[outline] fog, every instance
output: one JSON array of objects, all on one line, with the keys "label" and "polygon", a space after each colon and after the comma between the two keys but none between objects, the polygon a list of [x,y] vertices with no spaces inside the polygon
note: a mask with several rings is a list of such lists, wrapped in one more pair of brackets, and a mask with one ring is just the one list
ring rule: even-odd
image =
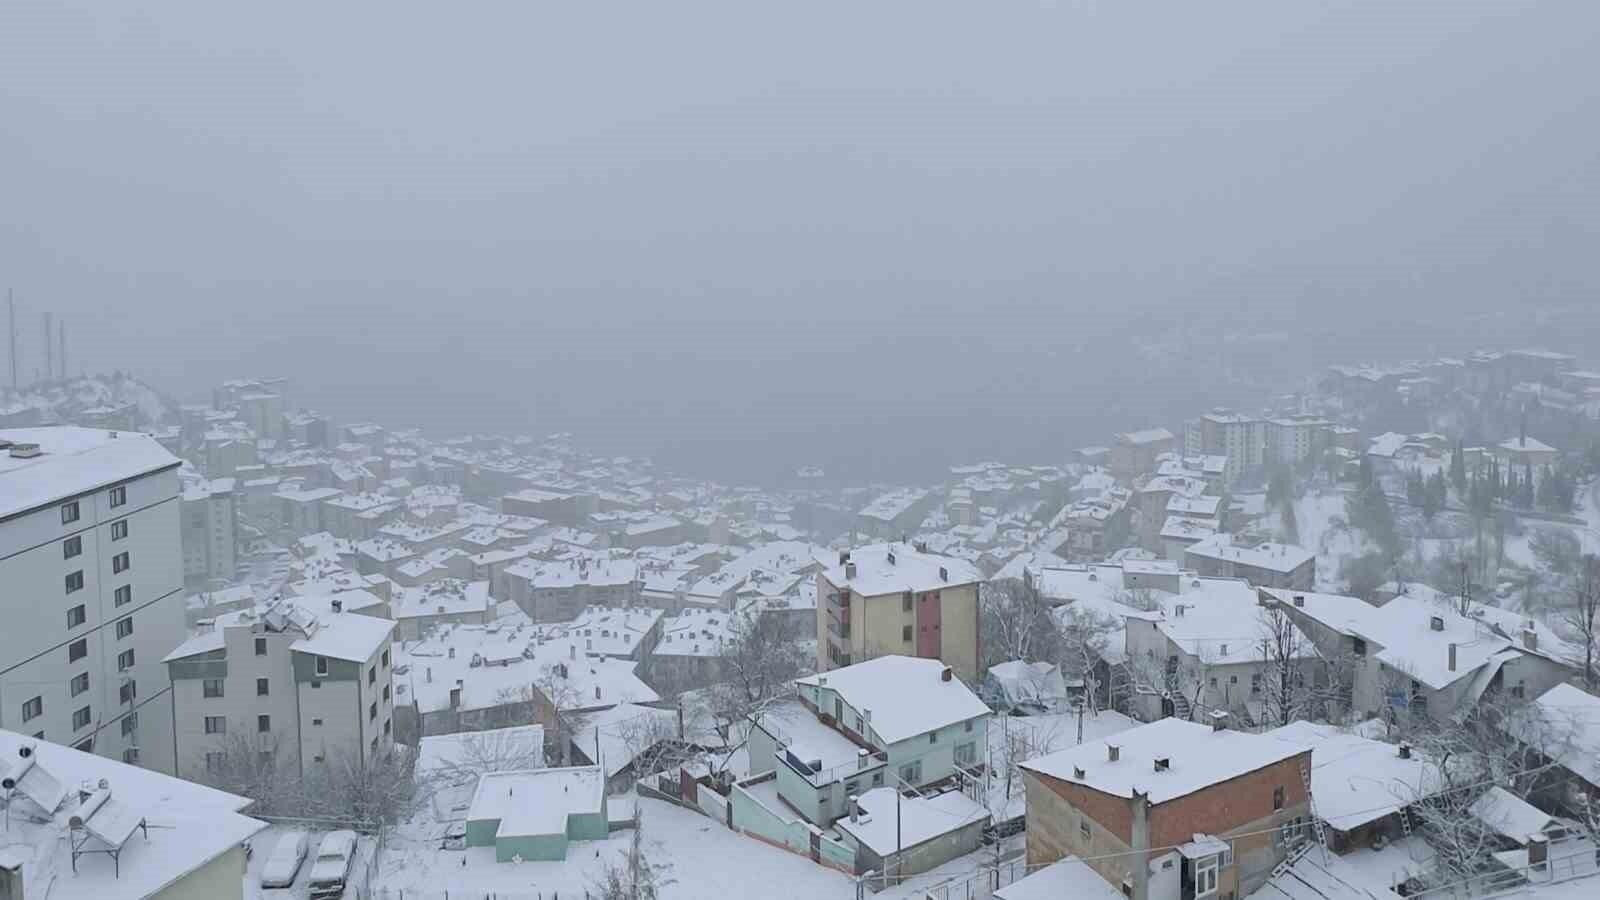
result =
[{"label": "fog", "polygon": [[596,447],[644,453],[698,474],[761,480],[804,463],[907,482],[951,461],[993,456],[1047,461],[1117,429],[1167,423],[1217,402],[1256,403],[1328,362],[1458,351],[1480,342],[1526,340],[1566,350],[1594,334],[1563,323],[1596,304],[1600,5],[1580,2],[872,3],[306,4],[124,3],[11,0],[0,6],[0,286],[15,288],[26,338],[44,309],[68,322],[74,371],[130,370],[186,400],[231,376],[288,374],[301,402],[341,417],[456,431],[579,431]]}]

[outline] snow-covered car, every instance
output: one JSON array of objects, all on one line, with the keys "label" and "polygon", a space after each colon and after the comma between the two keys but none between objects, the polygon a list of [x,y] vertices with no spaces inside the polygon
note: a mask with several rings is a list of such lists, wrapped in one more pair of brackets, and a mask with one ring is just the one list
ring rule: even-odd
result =
[{"label": "snow-covered car", "polygon": [[340,830],[327,833],[322,839],[312,866],[309,880],[310,896],[316,900],[341,896],[354,860],[357,837],[354,831]]},{"label": "snow-covered car", "polygon": [[270,888],[291,887],[307,855],[309,842],[308,833],[298,830],[285,833],[280,836],[269,857],[265,862],[260,872],[260,882],[263,887]]}]

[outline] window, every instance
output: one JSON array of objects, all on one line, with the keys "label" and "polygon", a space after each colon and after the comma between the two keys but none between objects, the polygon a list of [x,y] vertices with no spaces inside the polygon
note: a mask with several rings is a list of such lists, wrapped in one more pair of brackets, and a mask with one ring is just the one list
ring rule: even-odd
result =
[{"label": "window", "polygon": [[65,593],[70,594],[82,589],[84,585],[84,576],[82,570],[78,570],[66,575],[64,579]]},{"label": "window", "polygon": [[110,529],[111,537],[111,541],[119,541],[125,539],[128,535],[129,525],[126,519],[113,522]]},{"label": "window", "polygon": [[209,735],[214,734],[220,735],[226,733],[226,725],[225,718],[221,716],[205,716],[203,722],[204,733]]},{"label": "window", "polygon": [[129,569],[131,564],[129,552],[125,551],[115,555],[112,560],[113,574],[119,574]]},{"label": "window", "polygon": [[133,621],[131,616],[117,621],[115,625],[116,638],[121,639],[129,637],[133,632]]},{"label": "window", "polygon": [[267,639],[263,638],[254,638],[254,652],[256,656],[266,656],[268,651],[267,648]]},{"label": "window", "polygon": [[118,654],[117,662],[119,671],[125,671],[134,667],[135,663],[135,654],[133,649],[129,649]]},{"label": "window", "polygon": [[270,683],[268,678],[256,678],[256,696],[269,696],[270,692]]},{"label": "window", "polygon": [[70,559],[81,555],[82,551],[82,541],[81,536],[74,535],[63,541],[63,559]]},{"label": "window", "polygon": [[61,505],[61,520],[62,524],[69,524],[78,521],[80,516],[79,504],[76,500]]},{"label": "window", "polygon": [[43,714],[43,702],[42,697],[37,696],[29,700],[25,701],[22,707],[22,719],[24,722],[29,721]]},{"label": "window", "polygon": [[271,731],[271,722],[270,715],[258,715],[257,720],[257,729],[259,733],[266,733]]},{"label": "window", "polygon": [[386,648],[382,654],[382,665],[387,669],[390,665],[390,651]]},{"label": "window", "polygon": [[369,720],[375,720],[377,713],[377,704],[375,701],[369,705]]},{"label": "window", "polygon": [[903,642],[910,643],[913,639],[913,627],[910,625],[904,625],[902,628],[902,638]]},{"label": "window", "polygon": [[207,752],[205,755],[205,764],[208,772],[220,772],[224,766],[224,754],[220,752]]},{"label": "window", "polygon": [[1251,674],[1251,690],[1252,696],[1261,693],[1262,683],[1262,677],[1259,673]]},{"label": "window", "polygon": [[968,742],[956,746],[954,753],[954,760],[957,765],[966,766],[970,766],[976,762],[976,746],[974,742]]},{"label": "window", "polygon": [[312,680],[310,683],[310,687],[313,689],[320,689],[322,686],[322,682],[317,680]]},{"label": "window", "polygon": [[86,620],[86,606],[81,604],[67,609],[67,628],[70,629],[78,627],[84,624]]},{"label": "window", "polygon": [[70,644],[68,648],[69,652],[69,663],[74,662],[87,656],[87,639],[81,639]]},{"label": "window", "polygon": [[1273,789],[1273,808],[1275,811],[1284,809],[1285,797],[1284,788],[1280,786]]},{"label": "window", "polygon": [[383,689],[382,694],[383,699],[386,704],[390,702],[391,698],[391,686],[386,684]]},{"label": "window", "polygon": [[224,680],[217,678],[203,679],[203,698],[219,698],[224,697],[225,693]]},{"label": "window", "polygon": [[125,764],[136,765],[139,763],[139,752],[138,748],[126,748],[122,754],[122,760]]},{"label": "window", "polygon": [[119,607],[132,602],[131,585],[124,585],[115,589],[114,594],[114,606]]},{"label": "window", "polygon": [[136,731],[138,721],[136,712],[131,712],[121,720],[121,734],[126,737],[130,735]]},{"label": "window", "polygon": [[969,733],[973,731],[974,724],[972,720],[968,720],[963,723],[963,728],[964,732]]},{"label": "window", "polygon": [[92,719],[91,707],[85,706],[74,711],[72,718],[72,727],[74,731],[79,730],[88,726]]},{"label": "window", "polygon": [[1512,697],[1520,699],[1525,698],[1526,692],[1524,683],[1519,683],[1510,687],[1510,693]]},{"label": "window", "polygon": [[386,738],[391,734],[392,728],[392,721],[386,718],[383,728],[383,733]]},{"label": "window", "polygon": [[89,690],[89,677],[88,673],[79,673],[70,680],[70,696],[75,697]]},{"label": "window", "polygon": [[131,703],[137,697],[136,682],[130,679],[122,684],[119,689],[119,702],[123,704]]},{"label": "window", "polygon": [[903,612],[911,612],[913,608],[913,601],[912,594],[908,591],[903,594]]},{"label": "window", "polygon": [[921,780],[921,762],[920,760],[901,767],[899,773],[900,779],[908,784],[915,785],[919,784]]},{"label": "window", "polygon": [[938,740],[938,734],[937,730],[929,732],[929,745],[937,744]]},{"label": "window", "polygon": [[126,486],[115,486],[109,492],[109,505],[113,508],[120,507],[126,504],[127,500],[126,490]]},{"label": "window", "polygon": [[1352,638],[1352,651],[1355,656],[1360,657],[1365,657],[1367,653],[1367,644],[1362,638]]},{"label": "window", "polygon": [[1218,867],[1218,858],[1214,856],[1196,862],[1195,872],[1195,897],[1209,896],[1217,891]]},{"label": "window", "polygon": [[328,658],[319,656],[315,659],[315,674],[319,676],[327,676],[329,672]]},{"label": "window", "polygon": [[875,786],[882,786],[883,782],[883,773],[879,771],[873,774],[872,779],[872,784]]},{"label": "window", "polygon": [[369,668],[368,679],[370,685],[375,684],[376,680],[377,668],[375,664]]},{"label": "window", "polygon": [[1080,815],[1079,820],[1079,828],[1080,838],[1084,841],[1090,841],[1092,837],[1091,827],[1087,816]]}]

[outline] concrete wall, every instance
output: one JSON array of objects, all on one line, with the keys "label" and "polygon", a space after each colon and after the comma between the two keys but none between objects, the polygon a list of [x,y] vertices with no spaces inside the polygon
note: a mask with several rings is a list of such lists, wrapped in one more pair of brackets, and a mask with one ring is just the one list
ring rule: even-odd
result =
[{"label": "concrete wall", "polygon": [[236,845],[209,862],[194,870],[175,882],[151,895],[152,900],[240,900],[243,896],[243,879],[246,863],[242,847]]}]

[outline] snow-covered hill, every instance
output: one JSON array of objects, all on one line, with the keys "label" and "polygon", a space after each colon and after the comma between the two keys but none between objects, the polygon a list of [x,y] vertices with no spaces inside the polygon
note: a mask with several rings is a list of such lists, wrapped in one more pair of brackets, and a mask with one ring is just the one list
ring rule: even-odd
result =
[{"label": "snow-covered hill", "polygon": [[85,412],[132,404],[132,427],[143,429],[178,422],[178,407],[176,402],[137,378],[120,373],[95,375],[42,382],[15,391],[0,387],[0,414],[15,415],[29,409],[37,409],[41,423],[82,421]]}]

